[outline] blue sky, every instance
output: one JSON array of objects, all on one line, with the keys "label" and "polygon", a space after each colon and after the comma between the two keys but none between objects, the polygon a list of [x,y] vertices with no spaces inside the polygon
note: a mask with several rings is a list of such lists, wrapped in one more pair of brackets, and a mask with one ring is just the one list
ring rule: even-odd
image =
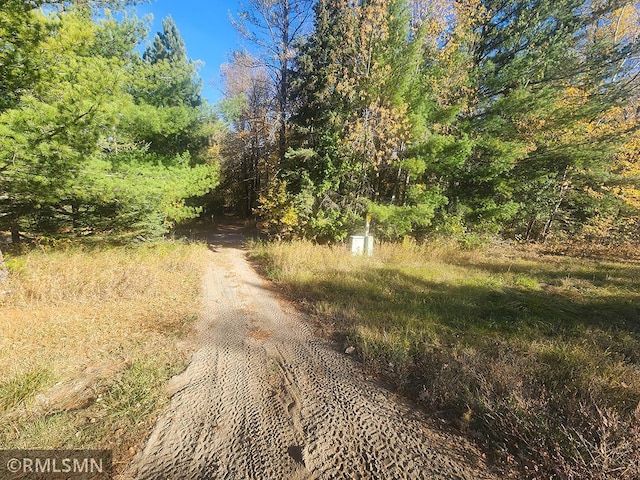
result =
[{"label": "blue sky", "polygon": [[150,33],[150,41],[154,37],[156,32],[162,30],[162,20],[168,15],[172,16],[185,42],[190,59],[203,61],[205,65],[200,71],[200,75],[203,80],[203,96],[213,103],[220,99],[220,66],[227,61],[229,52],[241,46],[243,42],[229,21],[229,12],[235,16],[240,8],[240,0],[151,0],[148,4],[140,5],[136,8],[138,16],[142,17],[150,13],[154,18]]}]

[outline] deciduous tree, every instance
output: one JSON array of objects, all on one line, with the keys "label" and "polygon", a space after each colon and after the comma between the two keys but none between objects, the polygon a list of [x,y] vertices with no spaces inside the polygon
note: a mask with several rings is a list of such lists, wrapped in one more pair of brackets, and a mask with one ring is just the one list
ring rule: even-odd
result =
[{"label": "deciduous tree", "polygon": [[238,202],[237,209],[243,215],[252,216],[258,205],[258,199],[261,189],[275,177],[277,162],[272,161],[277,153],[275,119],[276,115],[272,108],[272,84],[265,67],[260,66],[256,58],[245,52],[235,52],[231,62],[223,67],[223,74],[225,81],[225,99],[223,103],[230,127],[224,147],[226,154],[225,170],[227,181],[227,189]]},{"label": "deciduous tree", "polygon": [[300,37],[308,31],[311,15],[311,10],[314,0],[249,0],[247,7],[240,10],[238,18],[232,21],[240,33],[257,47],[259,51],[258,57],[270,73],[273,83],[278,125],[278,152],[280,164],[284,163],[287,146],[288,126],[290,111],[290,69],[295,56],[295,46]]}]

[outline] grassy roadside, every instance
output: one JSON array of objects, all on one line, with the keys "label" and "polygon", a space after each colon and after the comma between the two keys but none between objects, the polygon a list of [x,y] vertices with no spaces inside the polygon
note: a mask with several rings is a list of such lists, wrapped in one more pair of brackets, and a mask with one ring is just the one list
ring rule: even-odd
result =
[{"label": "grassy roadside", "polygon": [[252,255],[291,297],[302,302],[354,346],[364,362],[394,381],[397,387],[409,393],[430,410],[449,418],[455,425],[487,447],[506,470],[518,468],[518,478],[603,479],[637,479],[640,475],[640,263],[601,261],[537,254],[508,247],[477,251],[462,251],[451,245],[380,245],[373,259],[352,257],[345,248],[320,246],[299,242],[253,246]]},{"label": "grassy roadside", "polygon": [[184,368],[188,347],[178,348],[200,309],[200,285],[206,257],[204,245],[158,243],[148,245],[86,249],[81,247],[33,251],[5,256],[10,274],[4,293],[0,292],[0,447],[43,449],[68,448],[113,448],[116,470],[121,470],[140,446],[167,399],[164,391],[166,380]]}]

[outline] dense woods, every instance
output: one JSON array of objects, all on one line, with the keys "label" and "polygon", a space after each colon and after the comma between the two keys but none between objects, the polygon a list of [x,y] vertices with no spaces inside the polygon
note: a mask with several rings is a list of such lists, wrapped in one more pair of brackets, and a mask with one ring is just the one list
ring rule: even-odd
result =
[{"label": "dense woods", "polygon": [[[364,215],[372,215],[376,236],[391,240],[440,234],[463,238],[475,235],[500,235],[519,240],[545,241],[549,236],[611,242],[636,240],[640,223],[638,113],[639,5],[627,0],[578,1],[408,0],[250,0],[231,20],[253,48],[232,52],[222,70],[225,96],[215,108],[201,99],[202,81],[172,18],[164,19],[162,32],[148,32],[148,21],[132,16],[134,2],[26,0],[7,0],[0,13],[0,227],[14,236],[120,233],[156,236],[218,204],[259,220],[261,229],[279,238],[305,237],[319,241],[339,241],[362,226]],[[215,197],[209,194],[220,183]]]},{"label": "dense woods", "polygon": [[[638,4],[627,1],[538,1],[346,0],[319,0],[314,3],[290,0],[254,0],[240,18],[240,31],[257,45],[253,53],[238,52],[224,69],[227,91],[223,109],[232,125],[228,141],[245,145],[225,158],[225,169],[233,174],[225,189],[235,196],[237,211],[259,215],[263,228],[278,237],[303,236],[318,240],[342,239],[359,226],[366,212],[373,216],[378,236],[389,239],[443,233],[449,235],[500,234],[517,239],[543,241],[550,236],[627,241],[638,234],[637,85],[638,65]],[[284,26],[296,24],[295,30],[286,31]],[[266,38],[261,32],[279,33]]]},{"label": "dense woods", "polygon": [[197,216],[202,209],[201,197],[218,184],[217,159],[210,150],[211,137],[220,127],[210,107],[201,100],[197,65],[187,57],[186,48],[172,19],[168,17],[145,52],[141,53],[148,31],[147,22],[125,13],[123,2],[74,3],[46,1],[8,0],[0,11],[0,230],[10,230],[15,243],[24,235],[85,235],[102,233],[153,236],[163,233],[179,222]]}]

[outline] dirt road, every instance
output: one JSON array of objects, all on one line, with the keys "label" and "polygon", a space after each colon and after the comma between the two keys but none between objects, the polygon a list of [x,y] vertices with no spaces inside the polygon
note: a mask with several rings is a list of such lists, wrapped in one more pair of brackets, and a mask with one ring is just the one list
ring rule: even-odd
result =
[{"label": "dirt road", "polygon": [[366,380],[357,362],[313,336],[296,309],[280,301],[245,259],[245,252],[235,245],[239,239],[224,233],[211,248],[211,261],[204,280],[204,309],[197,331],[199,346],[188,368],[171,382],[173,396],[169,408],[157,423],[143,451],[136,458],[127,475],[137,479],[443,479],[491,479],[478,453],[464,441],[430,429],[418,412],[387,391]]}]

